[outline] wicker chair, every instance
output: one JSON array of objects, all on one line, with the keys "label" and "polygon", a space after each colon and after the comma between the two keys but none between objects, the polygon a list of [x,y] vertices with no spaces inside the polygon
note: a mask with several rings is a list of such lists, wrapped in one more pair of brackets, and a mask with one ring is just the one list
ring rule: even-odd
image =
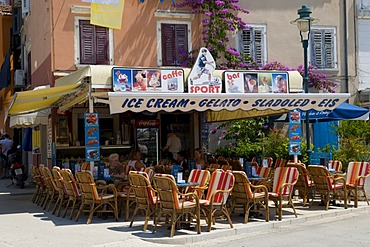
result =
[{"label": "wicker chair", "polygon": [[68,195],[67,190],[63,181],[63,178],[60,173],[60,168],[56,166],[55,165],[52,169],[54,180],[58,190],[58,198],[55,204],[54,208],[52,212],[56,214],[57,217],[59,217],[60,211],[62,206],[67,204],[68,199]]},{"label": "wicker chair", "polygon": [[60,173],[63,178],[63,182],[67,190],[68,198],[67,204],[63,214],[63,218],[65,217],[70,205],[72,202],[70,215],[69,219],[72,219],[74,211],[76,208],[77,210],[81,203],[81,194],[76,181],[70,169],[63,169],[59,171],[61,172]]},{"label": "wicker chair", "polygon": [[279,167],[275,169],[274,176],[272,192],[269,192],[269,199],[275,203],[275,211],[278,216],[279,221],[283,220],[282,219],[282,206],[283,200],[288,201],[288,205],[292,207],[295,217],[297,217],[296,211],[292,200],[292,196],[293,188],[297,181],[299,173],[297,168],[293,167]]},{"label": "wicker chair", "polygon": [[314,165],[310,165],[307,169],[311,178],[312,178],[315,185],[315,192],[321,193],[321,198],[324,202],[326,206],[324,210],[328,210],[330,200],[344,199],[344,208],[347,208],[347,199],[346,182],[344,177],[340,177],[334,178],[333,176],[325,166]]},{"label": "wicker chair", "polygon": [[346,178],[346,187],[348,194],[348,196],[354,200],[354,207],[358,207],[359,192],[363,192],[362,193],[369,206],[369,201],[367,197],[366,192],[364,187],[366,179],[370,174],[370,163],[368,162],[350,162],[347,169]]},{"label": "wicker chair", "polygon": [[342,170],[342,165],[341,161],[337,160],[330,160],[328,163],[328,167],[330,167],[336,171],[337,172],[341,172]]},{"label": "wicker chair", "polygon": [[[76,177],[81,191],[82,197],[82,202],[80,206],[79,210],[76,216],[76,221],[78,221],[81,212],[88,212],[89,214],[87,224],[90,224],[93,216],[95,212],[99,212],[103,213],[110,212],[114,213],[114,217],[117,222],[118,220],[118,212],[117,193],[116,188],[112,184],[99,188],[95,184],[93,176],[90,172],[77,172]],[[109,192],[114,193],[109,195]]]},{"label": "wicker chair", "polygon": [[228,197],[233,188],[234,184],[234,177],[232,173],[221,170],[215,170],[211,175],[209,186],[207,193],[206,199],[201,199],[200,201],[201,209],[203,213],[206,217],[207,225],[207,231],[210,231],[212,223],[215,223],[216,214],[215,216],[216,211],[222,211],[222,216],[226,217],[229,223],[231,228],[234,228],[228,211],[226,207]]},{"label": "wicker chair", "polygon": [[186,187],[185,193],[195,192],[198,196],[199,199],[204,197],[204,193],[208,188],[208,186],[210,178],[210,173],[208,170],[192,169],[190,174],[189,177],[188,182],[196,183],[200,184],[198,186],[190,187]]},{"label": "wicker chair", "polygon": [[[159,210],[155,225],[153,229],[153,234],[155,231],[158,223],[162,215],[171,215],[171,228],[170,237],[174,237],[175,226],[179,224],[182,219],[187,216],[190,216],[190,219],[196,219],[196,225],[197,233],[200,234],[201,233],[200,220],[200,212],[199,199],[195,192],[191,193],[181,194],[177,187],[173,176],[168,174],[156,174],[153,179],[154,185],[157,191],[159,199]],[[184,198],[191,198],[191,200],[180,200],[179,197]]]},{"label": "wicker chair", "polygon": [[267,223],[269,220],[268,191],[267,187],[263,185],[259,185],[255,186],[251,184],[246,175],[244,171],[234,171],[231,173],[235,176],[235,181],[234,186],[232,190],[232,211],[234,211],[236,205],[241,204],[244,208],[244,215],[245,213],[244,223],[248,223],[249,212],[252,207],[257,208],[263,208],[265,211],[265,218]]},{"label": "wicker chair", "polygon": [[38,205],[42,204],[46,196],[47,192],[46,184],[45,184],[41,174],[40,169],[32,165],[31,168],[31,170],[34,182],[35,182],[36,188],[35,192],[32,198],[32,202],[38,204]]},{"label": "wicker chair", "polygon": [[309,174],[304,164],[302,163],[288,163],[287,162],[286,167],[295,167],[298,169],[299,175],[297,183],[294,186],[294,190],[298,190],[299,195],[303,200],[303,206],[305,206],[307,202],[307,200],[309,200],[310,193],[314,190],[314,184],[312,180],[310,179]]},{"label": "wicker chair", "polygon": [[148,221],[150,217],[154,217],[155,220],[155,215],[157,207],[157,200],[156,191],[152,187],[149,178],[148,174],[144,172],[134,171],[129,172],[129,178],[131,187],[135,195],[136,206],[131,220],[130,227],[132,227],[135,217],[140,209],[145,211],[145,220],[144,224],[143,231],[147,230]]},{"label": "wicker chair", "polygon": [[44,211],[47,207],[48,212],[51,208],[51,206],[53,202],[56,203],[58,199],[59,194],[58,189],[53,178],[51,173],[48,167],[44,166],[40,168],[42,170],[44,181],[46,185],[47,189],[47,193],[43,206]]}]

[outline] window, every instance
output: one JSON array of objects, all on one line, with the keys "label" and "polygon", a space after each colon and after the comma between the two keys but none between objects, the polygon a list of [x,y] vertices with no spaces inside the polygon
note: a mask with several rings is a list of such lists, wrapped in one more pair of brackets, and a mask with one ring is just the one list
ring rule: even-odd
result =
[{"label": "window", "polygon": [[322,27],[322,28],[315,27],[311,29],[310,38],[310,64],[317,67],[319,69],[333,69],[337,68],[336,49],[336,32],[335,28],[326,28]]},{"label": "window", "polygon": [[266,27],[262,25],[255,25],[241,31],[239,38],[239,51],[244,54],[249,56],[257,63],[262,65],[266,63],[267,59],[266,31]]},{"label": "window", "polygon": [[170,23],[158,22],[158,35],[159,41],[158,50],[158,66],[178,66],[185,60],[181,55],[188,52],[190,47],[190,39],[189,35],[190,31],[189,24],[184,22],[172,22]]},{"label": "window", "polygon": [[76,19],[75,32],[75,64],[78,65],[86,64],[101,65],[113,64],[113,42],[112,44],[113,36],[112,32],[109,28],[93,25],[92,25],[88,19]]}]

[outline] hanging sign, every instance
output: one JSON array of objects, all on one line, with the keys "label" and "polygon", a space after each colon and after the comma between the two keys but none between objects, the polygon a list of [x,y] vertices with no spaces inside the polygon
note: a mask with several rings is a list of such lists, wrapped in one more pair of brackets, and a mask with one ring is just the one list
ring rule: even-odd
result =
[{"label": "hanging sign", "polygon": [[289,93],[288,73],[284,72],[250,71],[225,71],[224,74],[225,85],[226,93]]},{"label": "hanging sign", "polygon": [[152,93],[175,92],[184,92],[184,71],[181,69],[149,69],[142,68],[138,69],[126,68],[117,68],[112,68],[112,86],[114,92],[148,92]]},{"label": "hanging sign", "polygon": [[84,115],[85,131],[85,151],[86,161],[99,161],[100,159],[100,139],[99,122],[99,118],[98,113],[85,113]]},{"label": "hanging sign", "polygon": [[290,112],[289,117],[289,154],[292,155],[300,155],[301,153],[301,115],[299,111],[295,110]]},{"label": "hanging sign", "polygon": [[222,83],[221,78],[213,76],[213,73],[216,68],[216,63],[213,57],[207,48],[202,47],[197,57],[196,63],[194,65],[188,77],[188,93],[222,93]]}]

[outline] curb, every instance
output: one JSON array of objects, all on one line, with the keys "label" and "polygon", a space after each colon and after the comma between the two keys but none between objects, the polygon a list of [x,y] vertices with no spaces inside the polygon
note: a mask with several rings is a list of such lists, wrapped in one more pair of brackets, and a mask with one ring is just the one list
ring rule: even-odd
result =
[{"label": "curb", "polygon": [[348,215],[348,217],[354,214],[359,214],[370,213],[370,206],[366,205],[360,206],[357,208],[352,208],[330,209],[327,211],[323,210],[319,210],[318,214],[309,215],[305,216],[298,216],[298,218],[288,219],[280,221],[260,222],[255,223],[239,224],[234,224],[234,228],[226,229],[217,229],[210,232],[203,232],[199,235],[181,236],[176,236],[176,232],[174,238],[166,237],[162,237],[157,239],[149,238],[142,238],[142,240],[153,243],[160,244],[184,245],[213,239],[218,238],[235,236],[239,236],[243,234],[247,234],[261,232],[261,233],[270,230],[293,226],[321,220],[329,220],[341,216]]}]

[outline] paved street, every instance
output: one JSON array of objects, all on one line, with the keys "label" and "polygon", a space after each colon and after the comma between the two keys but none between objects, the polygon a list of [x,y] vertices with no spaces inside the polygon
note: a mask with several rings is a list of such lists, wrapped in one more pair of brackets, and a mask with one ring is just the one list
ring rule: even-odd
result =
[{"label": "paved street", "polygon": [[[340,225],[351,225],[348,216],[355,215],[369,215],[370,207],[362,201],[356,210],[351,203],[346,211],[343,207],[331,206],[327,212],[315,200],[313,208],[303,207],[299,200],[295,202],[298,218],[294,217],[292,210],[288,208],[283,211],[283,221],[277,221],[274,209],[270,207],[270,222],[266,222],[262,219],[250,219],[249,224],[242,224],[243,218],[236,214],[231,217],[235,226],[232,230],[225,221],[217,221],[210,232],[206,232],[205,221],[202,219],[202,232],[199,236],[194,229],[184,229],[176,231],[174,238],[169,238],[169,231],[166,225],[160,225],[154,235],[151,231],[151,220],[147,232],[142,232],[143,219],[139,217],[132,228],[128,227],[129,223],[121,219],[117,223],[110,217],[103,219],[95,217],[90,225],[86,224],[87,216],[83,214],[78,222],[64,218],[55,216],[31,202],[32,195],[34,188],[27,186],[23,190],[15,186],[6,187],[11,184],[10,180],[0,180],[0,246],[90,246],[164,246],[184,245],[189,246],[203,246],[207,245],[224,246],[245,246],[253,238],[253,243],[259,244],[254,246],[281,246],[277,240],[289,243],[291,247],[296,239],[303,239],[309,247],[310,239],[304,239],[304,234],[311,235],[309,228],[318,229],[318,233],[312,232],[313,236],[320,235],[325,236],[335,234],[334,227],[326,222],[336,223],[332,221],[341,218],[346,218]],[[269,231],[269,238],[259,235]],[[360,222],[366,223],[366,217]],[[262,242],[255,242],[254,238],[258,239]],[[327,228],[334,229],[329,232]],[[287,238],[287,233],[292,234]],[[226,241],[222,237],[227,237]]]}]

